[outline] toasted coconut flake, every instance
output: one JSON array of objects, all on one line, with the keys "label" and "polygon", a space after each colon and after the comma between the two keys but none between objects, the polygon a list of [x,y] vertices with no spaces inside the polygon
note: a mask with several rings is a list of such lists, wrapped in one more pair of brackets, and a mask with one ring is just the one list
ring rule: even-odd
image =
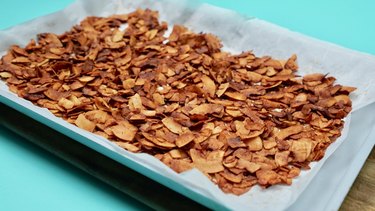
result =
[{"label": "toasted coconut flake", "polygon": [[49,98],[56,101],[60,100],[60,99],[68,96],[68,94],[66,91],[65,93],[57,91],[54,89],[52,88],[47,89],[49,90],[44,91],[44,94]]},{"label": "toasted coconut flake", "polygon": [[261,168],[261,165],[253,162],[248,161],[244,159],[240,158],[237,163],[237,167],[243,169],[245,169],[251,173],[253,173],[257,171]]},{"label": "toasted coconut flake", "polygon": [[146,116],[149,117],[154,117],[156,115],[156,111],[154,110],[142,110],[141,113]]},{"label": "toasted coconut flake", "polygon": [[130,96],[129,102],[129,106],[130,110],[134,111],[135,110],[139,110],[143,109],[142,100],[139,94],[136,94],[131,97]]},{"label": "toasted coconut flake", "polygon": [[226,179],[234,183],[240,183],[242,180],[243,176],[241,174],[237,175],[236,175],[232,173],[227,170],[225,171],[220,173],[222,177],[223,176]]},{"label": "toasted coconut flake", "polygon": [[244,141],[245,143],[248,147],[250,151],[258,151],[262,149],[263,149],[263,143],[262,139],[258,136],[257,137],[251,138]]},{"label": "toasted coconut flake", "polygon": [[223,93],[230,98],[237,100],[244,101],[247,99],[246,95],[242,93],[238,92],[228,92],[230,91]]},{"label": "toasted coconut flake", "polygon": [[63,107],[68,110],[69,109],[73,108],[75,104],[73,104],[75,103],[65,98],[61,98],[58,102],[58,105]]},{"label": "toasted coconut flake", "polygon": [[32,62],[26,57],[18,57],[14,59],[13,58],[12,63],[27,63]]},{"label": "toasted coconut flake", "polygon": [[348,93],[350,93],[356,90],[358,88],[347,86],[342,86],[340,90],[340,91]]},{"label": "toasted coconut flake", "polygon": [[135,85],[135,79],[130,78],[125,80],[122,82],[122,84],[124,89],[132,89]]},{"label": "toasted coconut flake", "polygon": [[75,90],[79,89],[83,87],[84,87],[84,83],[83,85],[82,83],[78,81],[74,81],[70,86],[70,89]]},{"label": "toasted coconut flake", "polygon": [[223,165],[227,168],[232,168],[236,166],[238,161],[239,160],[235,157],[231,155],[226,157],[225,158],[223,161]]},{"label": "toasted coconut flake", "polygon": [[256,175],[258,179],[259,184],[262,185],[272,185],[277,184],[282,182],[282,181],[280,177],[277,173],[272,170],[260,170],[256,172]]},{"label": "toasted coconut flake", "polygon": [[180,135],[179,136],[176,140],[176,145],[180,148],[188,144],[193,141],[195,137],[193,133],[191,132],[188,132],[184,133]]},{"label": "toasted coconut flake", "polygon": [[162,118],[162,122],[166,128],[167,127],[171,132],[178,134],[182,134],[184,132],[184,128],[172,118],[171,117],[167,117],[163,119]]},{"label": "toasted coconut flake", "polygon": [[49,88],[41,86],[40,87],[32,86],[33,87],[29,87],[29,91],[28,92],[29,94],[33,94],[43,92],[47,90]]},{"label": "toasted coconut flake", "polygon": [[307,94],[303,93],[301,93],[297,95],[294,100],[298,102],[306,102],[307,100]]},{"label": "toasted coconut flake", "polygon": [[280,130],[276,135],[276,139],[281,140],[283,140],[291,135],[299,133],[303,130],[303,126],[301,125],[294,125],[296,126],[291,126],[287,128],[283,129]]},{"label": "toasted coconut flake", "polygon": [[220,97],[224,94],[229,87],[229,83],[223,83],[222,85],[221,83],[216,93],[217,96]]},{"label": "toasted coconut flake", "polygon": [[213,80],[209,77],[205,75],[202,75],[201,79],[203,83],[203,90],[207,92],[208,93],[210,97],[214,97],[216,90],[216,86]]},{"label": "toasted coconut flake", "polygon": [[75,124],[79,127],[90,132],[93,132],[96,126],[97,125],[93,122],[87,119],[86,118],[84,114],[80,114],[76,120],[75,119]]},{"label": "toasted coconut flake", "polygon": [[136,134],[138,129],[133,125],[126,121],[125,122],[121,122],[120,124],[113,126],[111,128],[112,131],[115,136],[122,140],[128,141],[132,141],[134,138]]},{"label": "toasted coconut flake", "polygon": [[232,148],[246,147],[246,144],[239,138],[241,137],[235,137],[233,138],[229,138],[227,141],[228,145]]},{"label": "toasted coconut flake", "polygon": [[285,68],[295,71],[298,69],[298,66],[296,62],[297,58],[297,57],[294,53],[287,61],[285,65]]},{"label": "toasted coconut flake", "polygon": [[202,104],[197,106],[188,113],[195,115],[194,114],[204,115],[207,114],[218,113],[222,112],[224,108],[222,105],[212,104]]},{"label": "toasted coconut flake", "polygon": [[160,138],[153,138],[149,140],[151,141],[158,146],[163,148],[170,149],[175,147],[177,146],[173,143],[167,141]]},{"label": "toasted coconut flake", "polygon": [[116,30],[112,38],[113,43],[114,42],[118,42],[121,41],[125,32],[124,31]]},{"label": "toasted coconut flake", "polygon": [[174,149],[170,151],[169,150],[169,154],[170,154],[172,158],[180,159],[183,158],[187,158],[187,156],[186,152],[180,149]]},{"label": "toasted coconut flake", "polygon": [[236,120],[234,123],[236,131],[236,134],[240,136],[245,136],[249,134],[250,132],[250,130],[246,128],[244,123],[245,122],[241,121]]},{"label": "toasted coconut flake", "polygon": [[6,79],[12,77],[12,74],[8,72],[0,72],[0,77],[4,79]]},{"label": "toasted coconut flake", "polygon": [[288,164],[288,160],[290,152],[291,151],[283,151],[279,152],[276,152],[275,157],[275,161],[278,166],[284,166]]},{"label": "toasted coconut flake", "polygon": [[263,147],[268,150],[269,149],[271,149],[277,146],[277,142],[273,140],[265,140],[267,141],[263,141]]},{"label": "toasted coconut flake", "polygon": [[309,139],[304,138],[296,141],[293,141],[291,147],[290,151],[292,152],[294,157],[297,162],[303,162],[310,156],[312,148],[312,141]]},{"label": "toasted coconut flake", "polygon": [[243,116],[242,112],[238,110],[236,110],[226,109],[226,113],[233,117],[238,117]]},{"label": "toasted coconut flake", "polygon": [[317,81],[321,81],[325,76],[324,74],[316,73],[312,74],[306,75],[303,77],[303,81],[306,82]]},{"label": "toasted coconut flake", "polygon": [[183,160],[172,160],[170,164],[170,167],[175,171],[178,173],[184,172],[189,170],[193,168],[194,166],[193,164],[187,161]]},{"label": "toasted coconut flake", "polygon": [[131,152],[139,152],[140,150],[140,148],[132,144],[125,142],[113,142],[115,143],[121,147]]},{"label": "toasted coconut flake", "polygon": [[263,76],[255,72],[247,71],[246,74],[247,80],[254,82],[260,82],[262,80]]},{"label": "toasted coconut flake", "polygon": [[91,76],[83,76],[78,79],[81,83],[82,82],[86,83],[91,81],[95,79],[95,77]]},{"label": "toasted coconut flake", "polygon": [[102,110],[93,110],[85,113],[86,118],[97,123],[101,123],[103,124],[110,120],[111,118],[111,116],[106,112]]},{"label": "toasted coconut flake", "polygon": [[224,153],[223,151],[214,151],[210,153],[210,158],[204,158],[199,151],[198,151],[194,149],[190,149],[190,155],[193,161],[194,167],[198,168],[200,170],[205,173],[213,173],[220,172],[224,170],[224,168],[222,164]]},{"label": "toasted coconut flake", "polygon": [[351,101],[349,97],[350,96],[344,95],[337,95],[339,96],[336,96],[333,98],[337,101],[335,102],[340,102],[340,101],[344,103],[344,104],[348,104],[352,102]]}]

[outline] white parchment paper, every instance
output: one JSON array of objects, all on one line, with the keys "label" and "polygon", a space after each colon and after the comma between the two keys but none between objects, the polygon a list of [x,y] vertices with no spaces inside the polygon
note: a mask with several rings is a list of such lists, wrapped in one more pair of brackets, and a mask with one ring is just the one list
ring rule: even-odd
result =
[{"label": "white parchment paper", "polygon": [[[235,53],[247,50],[253,50],[256,55],[270,55],[279,59],[286,59],[295,52],[298,56],[298,62],[300,67],[299,74],[303,75],[314,72],[328,73],[337,78],[337,83],[358,87],[357,91],[352,94],[353,104],[353,110],[357,110],[375,101],[375,56],[354,51],[308,37],[255,18],[246,18],[234,12],[193,1],[176,1],[128,0],[109,0],[105,1],[95,0],[79,0],[62,11],[45,16],[0,32],[0,53],[4,54],[8,47],[13,44],[24,45],[38,33],[46,32],[63,33],[88,15],[105,16],[117,13],[127,13],[139,8],[147,8],[158,10],[160,14],[160,19],[168,22],[170,27],[174,24],[182,24],[187,26],[195,32],[210,32],[222,38],[225,50]],[[0,82],[0,95],[59,124],[72,131],[80,133],[89,139],[158,173],[177,182],[198,193],[215,201],[232,210],[284,210],[293,203],[304,190],[319,170],[325,161],[340,145],[344,141],[349,128],[350,116],[346,118],[346,123],[341,137],[329,147],[324,158],[319,162],[311,164],[311,170],[302,172],[300,176],[294,180],[292,186],[277,185],[262,191],[257,185],[247,193],[241,196],[224,193],[201,173],[195,169],[181,174],[177,174],[153,157],[146,154],[136,154],[128,152],[107,140],[76,127],[53,115],[46,109],[40,108],[23,99],[19,98],[9,91],[4,82]]]}]

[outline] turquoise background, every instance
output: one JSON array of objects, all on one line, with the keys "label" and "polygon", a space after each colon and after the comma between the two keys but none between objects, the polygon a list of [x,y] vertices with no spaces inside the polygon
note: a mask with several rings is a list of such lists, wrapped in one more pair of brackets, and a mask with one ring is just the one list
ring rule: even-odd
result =
[{"label": "turquoise background", "polygon": [[[125,210],[135,210],[146,209],[143,205],[123,194],[37,147],[15,134],[0,127],[0,210]],[[219,0],[206,0],[205,2],[237,11],[245,15],[257,17],[305,34],[350,48],[375,55],[375,12],[375,2],[368,0],[345,0],[341,1],[333,0],[329,1],[317,0],[313,1],[269,0],[248,1],[244,0],[231,1]],[[52,1],[42,0],[27,1],[23,0],[1,1],[0,14],[0,29],[4,29],[42,15],[62,9],[73,1],[69,0]]]}]

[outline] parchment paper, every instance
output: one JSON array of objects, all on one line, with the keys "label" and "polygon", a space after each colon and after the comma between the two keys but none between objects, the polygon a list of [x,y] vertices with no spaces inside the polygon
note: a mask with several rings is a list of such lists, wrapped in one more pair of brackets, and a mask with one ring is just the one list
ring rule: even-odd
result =
[{"label": "parchment paper", "polygon": [[[0,51],[3,55],[8,47],[13,44],[24,45],[38,33],[46,32],[63,33],[88,15],[105,16],[117,13],[128,13],[137,8],[149,8],[159,11],[161,20],[167,21],[171,29],[173,24],[182,24],[197,32],[210,32],[222,38],[225,50],[235,53],[247,50],[253,50],[256,55],[270,55],[275,58],[286,59],[293,53],[298,54],[298,62],[300,67],[299,74],[303,75],[314,72],[328,73],[337,78],[338,83],[357,87],[358,89],[351,97],[353,101],[353,110],[357,110],[375,101],[375,57],[367,54],[357,52],[299,34],[255,18],[247,18],[234,12],[193,1],[182,1],[122,0],[118,1],[114,0],[103,1],[97,0],[79,0],[62,11],[45,16],[0,32]],[[324,158],[319,162],[311,164],[311,170],[302,172],[300,176],[294,180],[292,186],[277,185],[262,191],[257,185],[247,193],[241,196],[224,193],[196,169],[180,174],[174,172],[152,156],[145,154],[136,154],[128,152],[105,139],[76,127],[53,115],[46,109],[40,108],[23,99],[19,98],[9,91],[4,82],[0,82],[0,93],[3,97],[44,116],[73,131],[78,132],[93,141],[152,170],[193,190],[198,193],[216,201],[231,210],[284,210],[295,201],[319,170],[325,161],[340,145],[344,141],[349,128],[350,116],[346,118],[345,126],[341,137],[329,147]]]}]

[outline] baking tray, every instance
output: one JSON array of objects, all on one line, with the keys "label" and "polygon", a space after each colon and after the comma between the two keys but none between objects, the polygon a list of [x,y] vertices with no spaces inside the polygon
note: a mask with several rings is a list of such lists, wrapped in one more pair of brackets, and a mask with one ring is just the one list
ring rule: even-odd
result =
[{"label": "baking tray", "polygon": [[[119,162],[124,165],[128,166],[133,169],[173,189],[181,193],[190,197],[198,202],[203,203],[207,206],[211,208],[220,209],[225,208],[214,202],[209,200],[198,193],[194,192],[186,188],[181,185],[174,182],[158,175],[158,173],[146,168],[127,159],[113,153],[99,145],[90,141],[82,136],[81,134],[69,130],[41,115],[28,109],[21,105],[12,103],[12,101],[7,101],[6,97],[1,101],[8,105],[39,121],[60,132],[65,134],[83,144]],[[358,137],[354,136],[356,139]],[[368,118],[372,118],[371,116]]]}]

